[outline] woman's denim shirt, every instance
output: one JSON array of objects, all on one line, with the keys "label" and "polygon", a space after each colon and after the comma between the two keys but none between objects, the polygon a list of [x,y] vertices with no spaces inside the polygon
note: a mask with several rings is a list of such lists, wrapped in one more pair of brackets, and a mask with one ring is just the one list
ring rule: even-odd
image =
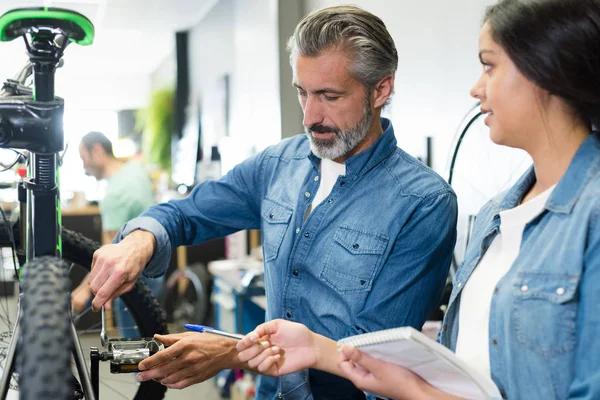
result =
[{"label": "woman's denim shirt", "polygon": [[[489,345],[492,377],[504,397],[511,399],[600,399],[600,391],[600,142],[599,133],[593,133],[580,146],[569,167],[549,198],[541,215],[527,224],[524,230],[520,253],[509,271],[498,283],[492,299],[489,326]],[[442,343],[454,351],[456,347],[461,292],[474,269],[499,231],[499,212],[516,206],[535,181],[535,174],[532,167],[512,189],[487,203],[476,218],[470,246],[454,280],[454,287],[440,337]]]}]

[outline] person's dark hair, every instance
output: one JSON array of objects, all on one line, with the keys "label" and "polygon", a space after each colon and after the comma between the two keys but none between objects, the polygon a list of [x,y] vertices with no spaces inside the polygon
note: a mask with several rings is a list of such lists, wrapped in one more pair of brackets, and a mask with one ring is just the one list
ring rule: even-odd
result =
[{"label": "person's dark hair", "polygon": [[97,144],[101,145],[106,154],[112,157],[114,157],[112,145],[111,141],[101,132],[92,131],[83,136],[81,142],[87,150],[91,152],[94,145]]},{"label": "person's dark hair", "polygon": [[293,67],[294,58],[298,54],[309,57],[316,57],[327,51],[338,46],[342,49],[349,52],[353,62],[349,72],[353,77],[363,84],[367,90],[373,89],[377,82],[387,75],[395,75],[398,63],[398,54],[393,40],[382,20],[369,12],[354,6],[334,6],[315,11],[307,15],[300,21],[288,43],[287,47],[290,54],[290,61]]},{"label": "person's dark hair", "polygon": [[600,114],[600,0],[502,0],[486,9],[483,23],[487,23],[491,29],[493,39],[502,47],[524,76],[541,88],[564,99],[588,125],[595,125]]}]

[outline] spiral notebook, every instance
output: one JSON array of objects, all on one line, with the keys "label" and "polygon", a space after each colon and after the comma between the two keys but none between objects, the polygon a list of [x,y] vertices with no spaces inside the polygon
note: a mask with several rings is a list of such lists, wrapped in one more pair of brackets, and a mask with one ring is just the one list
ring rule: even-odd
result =
[{"label": "spiral notebook", "polygon": [[337,342],[339,348],[343,345],[351,345],[376,358],[400,365],[411,370],[433,386],[448,393],[468,399],[488,399],[501,398],[499,391],[493,381],[474,370],[461,360],[450,350],[411,327],[402,327],[358,335],[342,339]]}]

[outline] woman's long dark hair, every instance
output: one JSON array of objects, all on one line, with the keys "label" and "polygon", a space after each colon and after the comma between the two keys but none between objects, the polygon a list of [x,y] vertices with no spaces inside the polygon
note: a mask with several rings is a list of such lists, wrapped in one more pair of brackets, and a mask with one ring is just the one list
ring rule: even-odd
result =
[{"label": "woman's long dark hair", "polygon": [[498,3],[487,8],[484,19],[490,26],[493,39],[500,44],[524,76],[541,88],[564,99],[589,126],[596,126],[600,115],[600,0],[500,0]]}]

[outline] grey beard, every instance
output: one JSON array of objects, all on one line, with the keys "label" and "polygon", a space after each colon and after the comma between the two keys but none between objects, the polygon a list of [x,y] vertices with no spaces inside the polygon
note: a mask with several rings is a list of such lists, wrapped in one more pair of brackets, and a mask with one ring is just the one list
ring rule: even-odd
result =
[{"label": "grey beard", "polygon": [[344,131],[337,131],[333,139],[327,140],[318,139],[314,138],[312,133],[307,127],[305,130],[309,139],[311,151],[318,157],[322,159],[336,159],[348,153],[356,147],[366,136],[372,124],[372,114],[369,106],[368,107],[359,122],[354,126]]}]

